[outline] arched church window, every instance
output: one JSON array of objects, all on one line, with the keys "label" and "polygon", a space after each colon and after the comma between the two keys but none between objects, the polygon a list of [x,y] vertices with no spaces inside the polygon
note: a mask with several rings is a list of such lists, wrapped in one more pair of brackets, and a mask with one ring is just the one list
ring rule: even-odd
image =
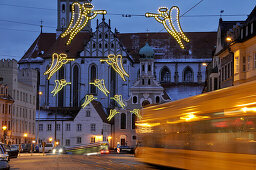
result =
[{"label": "arched church window", "polygon": [[152,80],[148,79],[148,85],[151,85],[151,81]]},{"label": "arched church window", "polygon": [[114,44],[112,42],[111,44],[111,48],[114,48]]},{"label": "arched church window", "polygon": [[142,106],[143,108],[150,104],[151,103],[147,100],[145,100],[142,102]]},{"label": "arched church window", "polygon": [[156,103],[159,103],[160,101],[160,97],[158,96],[156,96]]},{"label": "arched church window", "polygon": [[102,48],[102,44],[100,42],[99,44],[99,48]]},{"label": "arched church window", "polygon": [[135,114],[132,114],[132,129],[135,129],[135,124],[136,118]]},{"label": "arched church window", "polygon": [[72,12],[72,4],[70,4],[70,12]]},{"label": "arched church window", "polygon": [[62,4],[62,13],[65,13],[65,4]]},{"label": "arched church window", "polygon": [[169,69],[166,67],[164,67],[161,72],[160,82],[165,83],[167,83],[171,82],[171,75]]},{"label": "arched church window", "polygon": [[150,73],[151,69],[151,65],[148,65],[148,70]]},{"label": "arched church window", "polygon": [[143,63],[142,68],[143,73],[145,70],[145,65]]},{"label": "arched church window", "polygon": [[190,67],[186,67],[183,74],[184,74],[183,77],[184,82],[193,82],[193,72],[191,68]]},{"label": "arched church window", "polygon": [[146,84],[145,83],[143,78],[142,81],[142,85]]},{"label": "arched church window", "polygon": [[103,38],[102,37],[102,34],[100,32],[99,34],[99,39]]},{"label": "arched church window", "polygon": [[[90,69],[90,82],[94,82],[94,81],[97,77],[97,70],[95,65],[92,65]],[[92,94],[96,94],[96,86],[92,85],[90,85],[90,93]]]},{"label": "arched church window", "polygon": [[[64,94],[65,86],[58,94],[58,105],[59,107],[63,107],[64,105]],[[60,68],[59,71],[59,80],[64,79],[65,79],[64,74],[64,70],[65,72],[64,67],[64,66]]]},{"label": "arched church window", "polygon": [[78,96],[79,92],[78,94],[79,86],[78,88],[79,80],[79,69],[77,65],[75,65],[73,69],[73,84],[72,82],[73,88],[73,105],[74,107],[78,107],[79,103],[78,99],[79,100]]},{"label": "arched church window", "polygon": [[96,48],[96,44],[94,42],[93,44],[93,48]]},{"label": "arched church window", "polygon": [[121,115],[121,129],[126,129],[126,115],[127,114],[123,113]]},{"label": "arched church window", "polygon": [[106,48],[108,48],[108,44],[106,42],[105,47]]},{"label": "arched church window", "polygon": [[108,34],[106,32],[105,37],[106,40],[108,38]]},{"label": "arched church window", "polygon": [[137,102],[137,96],[133,96],[133,104],[136,104]]}]

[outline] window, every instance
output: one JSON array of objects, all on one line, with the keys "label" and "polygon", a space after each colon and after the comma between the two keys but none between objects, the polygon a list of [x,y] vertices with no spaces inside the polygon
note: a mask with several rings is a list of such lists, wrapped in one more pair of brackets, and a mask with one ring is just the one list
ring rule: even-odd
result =
[{"label": "window", "polygon": [[65,26],[65,18],[62,18],[62,26]]},{"label": "window", "polygon": [[17,100],[19,100],[19,91],[17,91]]},{"label": "window", "polygon": [[111,44],[111,48],[114,48],[114,44],[112,42]]},{"label": "window", "polygon": [[148,65],[148,70],[150,73],[151,69],[151,65]]},{"label": "window", "polygon": [[108,44],[106,42],[105,47],[106,48],[108,48]]},{"label": "window", "polygon": [[82,131],[82,124],[77,124],[77,131]]},{"label": "window", "polygon": [[183,74],[184,77],[183,78],[184,82],[193,82],[193,72],[191,68],[190,67],[186,67],[184,70],[184,76]]},{"label": "window", "polygon": [[[90,69],[90,82],[94,82],[95,79],[97,79],[97,70],[95,65],[92,65]],[[92,94],[96,94],[96,86],[95,86],[91,84],[90,87],[90,93]]]},{"label": "window", "polygon": [[253,30],[254,24],[252,22],[251,27],[251,34],[253,34]]},{"label": "window", "polygon": [[91,137],[90,139],[90,143],[95,143],[95,137]]},{"label": "window", "polygon": [[88,109],[86,112],[86,117],[90,117],[90,111]]},{"label": "window", "polygon": [[243,29],[241,29],[241,39],[243,39]]},{"label": "window", "polygon": [[96,130],[96,124],[91,124],[91,132],[95,132]]},{"label": "window", "polygon": [[250,58],[252,57],[248,56],[248,72],[250,69]]},{"label": "window", "polygon": [[78,88],[79,82],[78,83],[79,77],[79,69],[77,65],[75,65],[73,69],[73,84],[72,82],[73,88],[73,105],[74,107],[78,107],[79,103],[78,95],[79,87]]},{"label": "window", "polygon": [[148,79],[148,85],[151,85],[151,81],[152,80]]},{"label": "window", "polygon": [[99,37],[100,40],[102,38],[102,34],[100,32]]},{"label": "window", "polygon": [[161,72],[160,78],[160,82],[165,83],[167,83],[171,82],[171,75],[169,69],[166,67],[164,67]]},{"label": "window", "polygon": [[135,127],[136,115],[134,114],[132,114],[132,129],[135,129]]},{"label": "window", "polygon": [[56,131],[60,131],[61,127],[60,124],[56,124]]},{"label": "window", "polygon": [[143,63],[142,68],[143,73],[145,70],[145,65]]},{"label": "window", "polygon": [[136,136],[133,136],[132,139],[135,140],[136,140]]},{"label": "window", "polygon": [[105,37],[106,40],[108,38],[108,34],[106,32]]},{"label": "window", "polygon": [[246,36],[248,36],[248,26],[246,26]]},{"label": "window", "polygon": [[66,146],[70,146],[70,139],[66,139]]},{"label": "window", "polygon": [[160,97],[158,96],[156,96],[156,103],[159,103],[160,101]]},{"label": "window", "polygon": [[121,115],[121,129],[126,129],[126,115],[127,114],[123,113]]},{"label": "window", "polygon": [[94,42],[93,44],[93,48],[96,48],[96,44]]},{"label": "window", "polygon": [[52,128],[51,124],[48,124],[47,127],[47,131],[51,131],[52,129]]},{"label": "window", "polygon": [[43,131],[43,124],[39,124],[39,131]]},{"label": "window", "polygon": [[68,124],[70,123],[66,124],[66,131],[70,131],[70,124]]},{"label": "window", "polygon": [[142,81],[142,85],[146,84],[145,83],[143,78]]},{"label": "window", "polygon": [[247,71],[246,70],[246,57],[243,57],[243,72]]},{"label": "window", "polygon": [[81,144],[81,137],[77,137],[77,144]]},{"label": "window", "polygon": [[65,4],[62,4],[62,13],[65,13]]},{"label": "window", "polygon": [[99,48],[102,48],[102,44],[100,42],[99,44]]},{"label": "window", "polygon": [[217,90],[218,88],[218,79],[216,78],[214,78],[214,90]]},{"label": "window", "polygon": [[[57,95],[58,99],[58,105],[59,107],[63,107],[64,105],[64,94],[65,88],[64,86],[62,90],[58,92],[58,97]],[[65,79],[65,74],[64,76],[65,69],[64,71],[64,66],[63,66],[59,69],[58,73],[59,79]]]},{"label": "window", "polygon": [[236,66],[235,69],[235,73],[239,73],[239,61],[237,56],[235,59]]},{"label": "window", "polygon": [[133,96],[133,104],[137,104],[137,96]]},{"label": "window", "polygon": [[228,71],[227,66],[226,64],[224,68],[225,72],[225,80],[227,80],[227,78],[228,72],[227,74]]}]

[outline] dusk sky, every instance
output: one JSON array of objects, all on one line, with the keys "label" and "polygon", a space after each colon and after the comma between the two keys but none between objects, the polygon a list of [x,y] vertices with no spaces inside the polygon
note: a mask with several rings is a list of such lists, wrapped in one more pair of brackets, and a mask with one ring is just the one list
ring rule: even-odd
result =
[{"label": "dusk sky", "polygon": [[[13,0],[3,1],[0,2],[0,59],[5,58],[12,58],[19,60],[37,37],[40,33],[40,19],[44,21],[43,26],[44,24],[43,32],[53,33],[56,29],[57,17],[57,0]],[[96,9],[105,9],[108,13],[105,19],[111,19],[112,31],[116,27],[120,33],[127,33],[132,32],[136,33],[149,31],[150,32],[165,32],[162,25],[157,22],[152,18],[148,18],[141,16],[133,16],[130,18],[126,18],[119,15],[111,15],[114,14],[128,14],[143,15],[147,12],[157,13],[158,7],[163,6],[170,7],[175,5],[179,7],[182,15],[184,13],[201,0],[93,0],[92,2]],[[200,17],[190,17],[194,15],[219,15],[221,10],[224,10],[223,15],[244,15],[242,16],[224,16],[222,17],[224,21],[231,20],[245,20],[247,15],[252,11],[256,4],[256,0],[205,0],[190,11],[180,19],[184,32],[209,32],[217,31],[219,16],[211,17],[202,16]],[[96,19],[92,21],[92,28],[95,30]],[[101,19],[103,16],[97,16],[97,19]]]}]

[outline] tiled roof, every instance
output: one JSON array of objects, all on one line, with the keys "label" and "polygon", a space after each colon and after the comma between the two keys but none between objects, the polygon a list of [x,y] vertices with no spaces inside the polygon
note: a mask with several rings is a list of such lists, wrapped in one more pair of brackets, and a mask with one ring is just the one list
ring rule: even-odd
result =
[{"label": "tiled roof", "polygon": [[185,50],[181,49],[179,45],[172,36],[168,33],[130,33],[118,34],[117,36],[125,47],[129,53],[136,60],[134,61],[139,61],[140,56],[139,55],[139,51],[146,43],[148,41],[150,46],[155,50],[155,59],[163,58],[167,58],[165,59],[172,58],[212,58],[212,51],[214,50],[216,43],[216,39],[217,35],[216,32],[189,32],[185,33],[190,40],[190,43],[184,43],[185,47]]},{"label": "tiled roof", "polygon": [[84,49],[85,44],[90,40],[91,34],[92,33],[84,32],[79,32],[72,41],[70,45],[66,45],[67,39],[68,41],[68,36],[64,38],[62,38],[59,36],[55,43],[54,43],[48,51],[48,52],[44,54],[43,58],[51,58],[53,53],[66,53],[70,59],[70,57],[74,57],[73,58],[79,57],[81,51],[85,50]]},{"label": "tiled roof", "polygon": [[101,118],[104,123],[110,123],[107,119],[107,114],[105,112],[101,103],[97,101],[94,100],[91,102],[93,106]]},{"label": "tiled roof", "polygon": [[34,42],[31,46],[26,52],[19,62],[19,63],[30,62],[34,60],[27,60],[30,59],[34,59],[38,57],[42,57],[44,55],[41,53],[46,53],[51,46],[53,45],[56,40],[56,33],[41,33]]}]

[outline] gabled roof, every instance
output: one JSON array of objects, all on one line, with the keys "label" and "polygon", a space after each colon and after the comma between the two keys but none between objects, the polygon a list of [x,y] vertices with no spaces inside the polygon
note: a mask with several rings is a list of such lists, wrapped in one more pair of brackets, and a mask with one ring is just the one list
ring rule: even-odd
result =
[{"label": "gabled roof", "polygon": [[216,42],[216,32],[188,32],[184,34],[190,39],[189,43],[184,42],[185,48],[184,50],[180,48],[179,44],[176,41],[169,33],[129,33],[117,34],[117,36],[124,45],[131,56],[138,62],[140,57],[139,56],[139,51],[145,44],[148,41],[150,45],[155,51],[155,58],[157,59],[164,58],[168,59],[169,58],[212,58],[212,50],[214,49]]},{"label": "gabled roof", "polygon": [[100,102],[94,100],[91,102],[93,106],[101,118],[104,123],[110,123],[107,119],[107,114],[106,114],[102,105]]},{"label": "gabled roof", "polygon": [[[23,57],[22,57],[18,63],[35,62],[41,62],[41,60],[39,60],[39,57],[42,57],[44,53],[46,53],[49,49],[54,43],[56,40],[56,33],[41,33],[30,47],[26,52]],[[35,60],[36,59],[38,60]]]},{"label": "gabled roof", "polygon": [[51,58],[53,53],[59,53],[57,54],[63,53],[67,54],[69,58],[71,58],[69,57],[75,58],[80,56],[80,52],[84,50],[84,47],[90,39],[91,35],[91,33],[85,32],[79,32],[74,38],[71,43],[70,45],[66,45],[67,39],[68,41],[69,36],[64,37],[66,38],[62,38],[59,36],[58,38],[48,51],[44,54],[43,58],[45,59],[47,58]]}]

